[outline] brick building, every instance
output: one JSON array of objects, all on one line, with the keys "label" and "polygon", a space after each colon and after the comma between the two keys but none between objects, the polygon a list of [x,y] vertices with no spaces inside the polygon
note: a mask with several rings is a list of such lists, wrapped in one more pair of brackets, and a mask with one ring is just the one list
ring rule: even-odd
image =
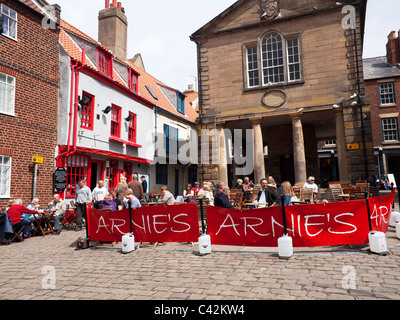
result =
[{"label": "brick building", "polygon": [[[192,35],[191,39],[197,43],[198,50],[200,109],[201,115],[199,121],[202,128],[214,129],[209,135],[219,140],[218,163],[203,163],[201,170],[204,179],[229,181],[230,187],[239,176],[235,169],[237,162],[226,145],[235,147],[235,143],[242,144],[244,150],[250,142],[254,151],[254,171],[251,176],[256,183],[263,177],[270,174],[278,181],[288,180],[293,183],[304,183],[309,175],[317,177],[317,183],[321,183],[317,146],[318,141],[335,140],[337,145],[338,175],[342,181],[354,181],[361,178],[370,177],[374,174],[374,163],[369,102],[364,96],[362,60],[362,51],[366,6],[366,0],[353,1],[311,0],[239,0]],[[253,129],[254,140],[233,141],[225,129]],[[342,22],[348,18],[342,11],[345,4],[351,4],[350,9],[354,9],[354,22],[356,32],[350,28],[344,28]],[[359,117],[361,109],[365,118]]]},{"label": "brick building", "polygon": [[44,157],[44,163],[39,165],[38,172],[36,196],[40,198],[42,204],[47,203],[52,198],[53,186],[54,160],[57,143],[58,93],[59,75],[58,70],[59,60],[58,27],[59,7],[55,6],[55,17],[49,19],[45,12],[46,1],[32,1],[0,0],[0,19],[2,28],[0,36],[0,208],[5,208],[9,200],[20,196],[26,205],[31,201],[33,189],[33,178],[34,174],[32,160],[33,155]]},{"label": "brick building", "polygon": [[397,185],[400,181],[400,148],[399,125],[400,79],[400,36],[395,37],[397,32],[393,31],[388,35],[387,52],[387,56],[364,59],[364,74],[366,95],[369,97],[371,105],[371,115],[376,163],[376,175],[386,174],[391,173],[395,175]]}]

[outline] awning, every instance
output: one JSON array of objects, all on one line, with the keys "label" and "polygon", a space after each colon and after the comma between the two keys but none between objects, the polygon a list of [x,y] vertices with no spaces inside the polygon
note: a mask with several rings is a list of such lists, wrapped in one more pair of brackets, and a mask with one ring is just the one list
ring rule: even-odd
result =
[{"label": "awning", "polygon": [[[76,152],[86,153],[90,154],[101,155],[113,158],[121,159],[142,163],[153,164],[153,161],[138,157],[109,151],[95,149],[82,147],[76,147]],[[60,153],[65,149],[64,145],[59,147]]]}]

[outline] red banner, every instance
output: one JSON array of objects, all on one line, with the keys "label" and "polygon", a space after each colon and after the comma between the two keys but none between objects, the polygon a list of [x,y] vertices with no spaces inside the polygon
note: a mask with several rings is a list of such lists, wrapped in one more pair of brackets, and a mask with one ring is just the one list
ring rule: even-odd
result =
[{"label": "red banner", "polygon": [[[340,202],[321,204],[297,205],[285,207],[288,235],[293,238],[293,246],[298,247],[359,244],[368,243],[369,225],[366,199],[356,201]],[[208,233],[211,237],[211,243],[222,245],[255,246],[276,247],[278,238],[284,234],[282,207],[245,210],[233,210],[209,206],[207,210],[208,220]],[[387,232],[389,218],[394,197],[394,193],[388,196],[368,199],[369,203],[373,230]]]},{"label": "red banner", "polygon": [[[132,211],[132,223],[133,233],[137,242],[194,242],[198,241],[199,231],[197,208],[196,204],[181,204],[183,205],[156,206],[137,208]],[[129,219],[129,210],[113,211],[109,211],[90,209],[88,211],[88,224],[89,236],[92,241],[99,241],[110,242],[115,241],[120,242],[123,235],[130,232]]]}]

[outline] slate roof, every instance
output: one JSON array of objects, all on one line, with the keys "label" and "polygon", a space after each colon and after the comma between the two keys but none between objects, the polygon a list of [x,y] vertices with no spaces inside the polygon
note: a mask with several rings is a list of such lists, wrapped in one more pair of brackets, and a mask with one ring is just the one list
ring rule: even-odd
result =
[{"label": "slate roof", "polygon": [[393,66],[387,62],[387,56],[382,57],[376,57],[364,59],[363,60],[364,79],[369,80],[387,78],[400,77],[400,66]]}]

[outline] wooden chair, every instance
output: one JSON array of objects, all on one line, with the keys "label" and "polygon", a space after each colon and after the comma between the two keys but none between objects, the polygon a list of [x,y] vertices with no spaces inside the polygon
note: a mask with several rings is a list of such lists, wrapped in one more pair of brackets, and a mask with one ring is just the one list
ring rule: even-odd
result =
[{"label": "wooden chair", "polygon": [[328,197],[329,202],[333,202],[342,201],[344,200],[338,195],[343,194],[343,191],[341,187],[340,183],[338,184],[330,184],[329,188],[329,192]]},{"label": "wooden chair", "polygon": [[304,201],[312,203],[314,202],[313,196],[314,192],[312,189],[308,189],[308,188],[305,189],[301,188],[299,194],[299,201]]},{"label": "wooden chair", "polygon": [[24,239],[23,235],[21,235],[25,227],[26,226],[22,226],[19,228],[15,229],[14,227],[12,228],[13,232],[13,236],[8,240],[6,242],[8,245],[12,243],[17,241],[19,242],[23,242],[24,240]]},{"label": "wooden chair", "polygon": [[229,200],[231,203],[233,207],[240,209],[242,205],[242,201],[243,193],[241,192],[237,192],[235,193],[229,193],[228,196]]}]

